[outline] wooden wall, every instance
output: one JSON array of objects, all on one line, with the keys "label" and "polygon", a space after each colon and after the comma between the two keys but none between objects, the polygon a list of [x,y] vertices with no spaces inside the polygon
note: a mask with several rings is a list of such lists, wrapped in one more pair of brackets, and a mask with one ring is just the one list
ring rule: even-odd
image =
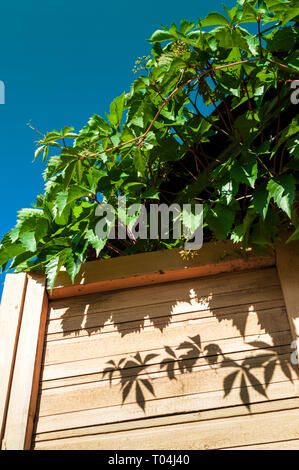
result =
[{"label": "wooden wall", "polygon": [[275,267],[234,273],[228,273],[155,285],[50,301],[36,425],[33,441],[33,449],[204,449],[250,446],[286,446],[286,440],[294,441],[293,445],[299,448],[299,406],[297,373],[290,361],[292,339],[279,279]]},{"label": "wooden wall", "polygon": [[205,245],[194,260],[183,260],[178,250],[138,255],[88,264],[83,267],[73,287],[62,271],[53,292],[47,291],[43,275],[8,275],[0,311],[0,449],[109,449],[113,450],[134,449],[299,449],[299,367],[291,362],[299,343],[299,260],[294,253],[299,247],[278,243],[277,254],[261,257],[250,251],[247,258],[241,258],[239,249],[228,241]]}]

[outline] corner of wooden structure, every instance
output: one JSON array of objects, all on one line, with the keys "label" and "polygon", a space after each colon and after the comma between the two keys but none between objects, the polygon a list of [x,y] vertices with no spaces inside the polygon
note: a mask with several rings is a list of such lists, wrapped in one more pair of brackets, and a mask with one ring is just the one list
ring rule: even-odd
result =
[{"label": "corner of wooden structure", "polygon": [[0,340],[1,364],[0,371],[1,375],[0,388],[1,450],[24,450],[30,448],[32,431],[37,399],[39,378],[48,305],[44,274],[39,273],[29,274],[7,274],[1,307],[0,322]]},{"label": "corner of wooden structure", "polygon": [[[0,423],[1,435],[0,443],[1,449],[21,450],[30,448],[36,407],[46,321],[48,309],[48,298],[61,298],[146,285],[218,274],[228,272],[261,268],[275,265],[275,254],[271,251],[268,256],[260,256],[250,249],[244,257],[240,246],[229,241],[206,243],[194,256],[186,260],[179,249],[151,252],[106,260],[85,263],[76,279],[73,286],[67,273],[61,272],[52,293],[47,291],[45,275],[39,272],[27,274],[8,274],[6,279],[0,315]],[[298,345],[299,317],[299,293],[298,284],[299,262],[294,260],[294,248],[277,244],[277,263],[294,338]]]}]

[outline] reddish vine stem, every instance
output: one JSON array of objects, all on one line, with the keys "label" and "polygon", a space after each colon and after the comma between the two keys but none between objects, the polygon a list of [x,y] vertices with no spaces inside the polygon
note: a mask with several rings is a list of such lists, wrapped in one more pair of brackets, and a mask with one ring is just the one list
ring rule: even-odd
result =
[{"label": "reddish vine stem", "polygon": [[[188,79],[187,81],[180,84],[182,77],[182,75],[177,86],[169,95],[165,100],[160,108],[154,117],[149,126],[144,133],[137,137],[126,142],[117,145],[113,147],[100,152],[95,153],[83,158],[95,157],[101,154],[113,151],[132,143],[140,141],[140,142],[144,142],[147,135],[150,131],[166,105],[180,89],[196,80],[198,81],[197,77]],[[252,58],[240,61],[211,68],[202,72],[199,79],[201,79],[207,75],[214,72],[214,71],[232,67],[251,62],[261,60],[259,56],[258,58]],[[278,66],[282,68],[290,71],[294,73],[299,73],[299,71],[294,70],[289,67],[279,63],[271,59],[265,58],[263,56],[263,59]],[[217,130],[223,131],[221,128]]]}]

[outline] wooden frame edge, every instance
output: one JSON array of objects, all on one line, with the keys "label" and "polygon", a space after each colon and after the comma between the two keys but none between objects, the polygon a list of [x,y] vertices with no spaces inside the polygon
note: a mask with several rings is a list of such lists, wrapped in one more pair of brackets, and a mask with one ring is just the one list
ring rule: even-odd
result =
[{"label": "wooden frame edge", "polygon": [[25,296],[27,284],[27,276],[24,272],[19,274],[8,274],[5,279],[5,282],[0,309],[0,449],[2,442],[5,426],[10,392],[16,353],[22,317]]},{"label": "wooden frame edge", "polygon": [[276,243],[276,264],[279,277],[284,298],[291,331],[292,337],[297,355],[297,361],[299,358],[299,241],[289,242],[291,243],[285,243],[290,234],[284,234],[281,238],[281,240]]},{"label": "wooden frame edge", "polygon": [[7,412],[6,421],[2,443],[2,450],[26,450],[31,448],[31,439],[34,422],[34,418],[36,407],[44,338],[48,307],[48,300],[45,285],[45,275],[37,273],[27,275],[28,278],[18,341]]},{"label": "wooden frame edge", "polygon": [[93,293],[167,282],[182,279],[205,276],[238,270],[251,269],[275,265],[275,256],[272,251],[266,256],[259,256],[252,250],[247,251],[246,256],[242,253],[241,246],[230,241],[219,241],[205,244],[195,255],[188,260],[184,259],[181,254],[181,249],[177,249],[149,252],[104,260],[88,262],[83,265],[73,285],[68,275],[64,270],[59,274],[53,291],[48,293],[50,299],[56,299]]}]

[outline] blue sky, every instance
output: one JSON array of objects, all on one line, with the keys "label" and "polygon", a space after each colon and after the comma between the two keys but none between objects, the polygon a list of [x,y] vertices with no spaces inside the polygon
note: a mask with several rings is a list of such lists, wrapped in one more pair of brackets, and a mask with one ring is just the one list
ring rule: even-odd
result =
[{"label": "blue sky", "polygon": [[[132,70],[138,56],[148,55],[150,46],[146,39],[162,24],[169,27],[172,21],[179,23],[180,19],[196,20],[207,15],[211,11],[222,11],[222,0],[211,0],[207,2],[191,0],[187,2],[180,0],[154,0],[142,3],[136,0],[126,2],[117,0],[105,2],[90,0],[83,2],[77,0],[25,1],[18,0],[14,2],[2,2],[0,36],[0,80],[5,83],[5,104],[0,106],[0,168],[2,197],[0,201],[0,238],[16,224],[17,211],[34,203],[37,194],[43,191],[42,161],[32,163],[37,135],[26,125],[30,120],[34,126],[44,132],[60,128],[67,125],[79,130],[94,113],[104,115],[109,109],[110,101],[128,89],[135,77]],[[235,5],[235,0],[225,0],[228,9]],[[4,275],[0,275],[0,297],[3,287]]]}]

